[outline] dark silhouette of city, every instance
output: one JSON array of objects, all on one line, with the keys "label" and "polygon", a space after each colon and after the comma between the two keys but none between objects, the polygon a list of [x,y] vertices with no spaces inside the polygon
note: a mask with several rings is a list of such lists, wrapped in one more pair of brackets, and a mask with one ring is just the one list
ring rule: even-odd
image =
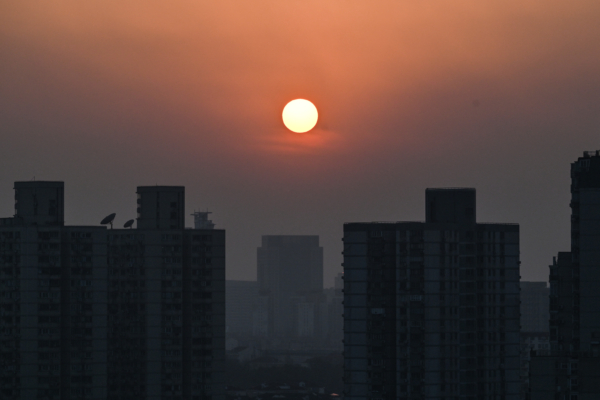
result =
[{"label": "dark silhouette of city", "polygon": [[63,0],[56,2],[21,0],[0,3],[0,400],[335,400],[600,400],[600,153],[597,149],[600,108],[600,2],[596,0],[558,1],[515,0],[405,1],[284,0],[154,1]]},{"label": "dark silhouette of city", "polygon": [[[185,192],[181,186],[137,187],[137,219],[126,221],[123,228],[115,228],[116,218],[114,212],[100,222],[106,226],[69,226],[64,224],[64,182],[29,181],[15,183],[15,216],[0,220],[1,278],[2,287],[0,296],[2,345],[1,396],[7,399],[152,399],[203,399],[224,397],[225,327],[225,231],[201,224],[192,229],[184,228]],[[202,222],[202,215],[196,215],[196,221]]]},{"label": "dark silhouette of city", "polygon": [[122,229],[115,226],[117,218],[114,212],[92,227],[64,224],[64,182],[39,181],[15,182],[15,216],[0,219],[1,392],[3,398],[26,399],[142,399],[306,398],[395,399],[593,399],[599,394],[600,324],[597,289],[600,240],[597,227],[600,213],[600,152],[586,152],[571,165],[571,252],[559,252],[550,267],[550,283],[520,281],[520,230],[517,224],[476,222],[476,191],[472,188],[429,188],[425,192],[426,217],[424,222],[347,222],[343,228],[343,273],[336,278],[335,288],[323,289],[323,250],[316,235],[265,235],[257,252],[257,281],[225,281],[225,230],[217,229],[208,212],[194,212],[194,227],[185,228],[185,192],[183,186],[141,186],[137,188],[137,218],[126,220]]}]

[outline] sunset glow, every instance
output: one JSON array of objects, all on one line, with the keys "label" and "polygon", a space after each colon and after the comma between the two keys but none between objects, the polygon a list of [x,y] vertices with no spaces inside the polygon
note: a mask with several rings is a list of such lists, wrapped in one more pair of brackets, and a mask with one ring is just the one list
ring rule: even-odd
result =
[{"label": "sunset glow", "polygon": [[[163,2],[102,0],[46,2],[4,1],[0,14],[1,91],[0,114],[3,130],[1,184],[8,189],[18,179],[65,180],[69,186],[69,223],[88,225],[111,213],[130,218],[129,191],[137,185],[184,184],[191,208],[213,206],[218,225],[228,227],[228,279],[256,280],[256,272],[247,260],[257,251],[254,239],[268,232],[320,234],[327,251],[326,281],[332,283],[341,262],[340,227],[344,221],[421,217],[421,190],[427,186],[473,186],[482,195],[482,219],[519,222],[524,225],[523,280],[547,280],[548,249],[567,248],[569,237],[549,233],[566,231],[569,219],[554,176],[564,174],[563,163],[572,161],[581,150],[597,148],[600,107],[599,1],[474,0],[349,2],[338,0],[271,1]],[[281,111],[289,101],[300,98],[308,99],[318,107],[318,123],[306,133],[283,127]],[[0,206],[7,210],[15,204],[10,190],[0,194]],[[541,223],[549,215],[564,215],[553,222]]]},{"label": "sunset glow", "polygon": [[285,107],[282,114],[283,121],[287,128],[296,133],[304,133],[313,129],[317,122],[318,118],[318,112],[314,104],[307,100],[301,99],[297,99],[288,103]]}]

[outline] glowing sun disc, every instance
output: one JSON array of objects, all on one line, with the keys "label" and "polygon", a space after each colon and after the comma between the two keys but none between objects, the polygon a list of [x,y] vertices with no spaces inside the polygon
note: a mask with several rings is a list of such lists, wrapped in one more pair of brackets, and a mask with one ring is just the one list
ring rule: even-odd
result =
[{"label": "glowing sun disc", "polygon": [[290,130],[297,133],[302,133],[310,131],[316,125],[318,118],[318,112],[314,104],[307,100],[301,99],[296,99],[289,102],[284,108],[282,114],[283,121],[286,127]]}]

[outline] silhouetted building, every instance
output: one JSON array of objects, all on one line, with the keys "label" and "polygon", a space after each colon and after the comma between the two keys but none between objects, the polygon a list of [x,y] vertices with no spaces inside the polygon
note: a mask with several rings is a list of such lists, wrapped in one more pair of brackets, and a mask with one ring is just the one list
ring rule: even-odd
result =
[{"label": "silhouetted building", "polygon": [[258,295],[258,283],[254,281],[226,280],[226,325],[228,334],[240,334],[246,336],[251,336],[253,332],[253,313],[256,306]]},{"label": "silhouetted building", "polygon": [[529,391],[530,363],[532,354],[539,352],[549,352],[550,346],[548,331],[537,332],[529,331],[522,331],[520,336],[521,338],[521,384],[522,382],[521,390],[522,398],[526,399]]},{"label": "silhouetted building", "polygon": [[225,313],[225,231],[212,229],[183,229],[184,201],[184,187],[157,186],[153,187],[138,187],[138,195],[141,200],[137,229],[112,229],[108,231],[109,285],[108,289],[109,341],[109,397],[125,399],[158,396],[162,399],[186,399],[221,398],[224,385]]},{"label": "silhouetted building", "polygon": [[3,218],[0,230],[0,397],[9,399],[64,398],[105,398],[107,394],[107,313],[106,290],[107,278],[106,249],[106,229],[102,227],[78,226],[64,227],[64,182],[15,182],[15,217]]},{"label": "silhouetted building", "polygon": [[184,229],[184,205],[185,203],[183,186],[141,186],[137,188],[137,229]]},{"label": "silhouetted building", "polygon": [[15,221],[22,225],[60,226],[64,225],[64,182],[32,181],[30,182],[15,182],[14,186],[15,194]]},{"label": "silhouetted building", "polygon": [[263,339],[269,337],[269,296],[265,294],[259,294],[256,301],[252,315],[253,319],[253,336]]},{"label": "silhouetted building", "polygon": [[475,223],[475,189],[426,189],[427,222],[349,223],[344,224],[344,375],[346,399],[518,399],[520,390],[519,325],[519,226],[514,224],[485,224]]},{"label": "silhouetted building", "polygon": [[323,249],[319,245],[319,236],[296,236],[262,236],[262,246],[257,249],[257,265],[259,292],[259,306],[257,315],[266,326],[259,326],[258,322],[255,331],[266,333],[268,337],[286,340],[298,337],[313,337],[319,334],[321,328],[319,322],[318,308],[323,301]]},{"label": "silhouetted building", "polygon": [[[573,282],[572,296],[574,306],[573,341],[572,346],[573,350],[589,351],[599,353],[600,347],[600,281],[600,151],[587,153],[572,164],[571,169],[572,180],[571,185],[571,249]],[[554,281],[553,284],[560,286],[560,282]]]},{"label": "silhouetted building", "polygon": [[530,363],[530,388],[531,400],[539,400],[555,396],[554,398],[583,400],[600,398],[600,293],[598,289],[600,285],[600,185],[600,151],[587,152],[571,165],[571,252],[560,252],[550,267],[550,352],[536,352]]},{"label": "silhouetted building", "polygon": [[549,333],[550,325],[549,298],[550,292],[546,282],[534,282],[520,281],[521,292],[520,296],[521,300],[521,370],[522,390],[523,398],[529,390],[529,373],[530,361],[532,352],[543,351],[549,351]]},{"label": "silhouetted building", "polygon": [[600,391],[600,370],[597,356],[592,356],[591,354],[581,353],[573,357],[566,353],[559,355],[555,352],[549,356],[539,356],[539,351],[530,359],[530,400],[546,400],[550,399],[567,400],[598,400]]},{"label": "silhouetted building", "polygon": [[557,257],[553,257],[553,264],[549,266],[550,272],[550,301],[549,305],[550,319],[549,323],[551,348],[554,351],[573,351],[572,345],[575,339],[574,328],[575,316],[579,314],[575,307],[574,290],[575,284],[572,263],[572,254],[569,252],[559,252]]},{"label": "silhouetted building", "polygon": [[326,296],[327,308],[324,317],[324,325],[326,328],[326,336],[325,338],[328,348],[339,351],[343,350],[343,296],[343,274],[341,273],[335,277],[334,286],[335,287],[324,290]]},{"label": "silhouetted building", "polygon": [[550,327],[549,300],[550,291],[546,282],[536,282],[520,281],[521,295],[521,331],[526,332],[549,332]]},{"label": "silhouetted building", "polygon": [[[16,182],[17,211],[14,219],[4,218],[0,227],[0,363],[0,397],[15,399],[132,399],[218,399],[224,397],[224,230],[156,229],[157,223],[148,215],[149,229],[108,229],[98,226],[64,226],[63,187],[61,182]],[[183,212],[183,199],[181,205],[175,212]]]}]

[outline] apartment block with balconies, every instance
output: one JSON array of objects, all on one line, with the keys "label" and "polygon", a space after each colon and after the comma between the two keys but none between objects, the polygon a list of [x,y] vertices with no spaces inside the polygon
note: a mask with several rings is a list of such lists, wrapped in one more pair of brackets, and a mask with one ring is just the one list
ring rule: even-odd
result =
[{"label": "apartment block with balconies", "polygon": [[519,226],[512,224],[479,224],[475,222],[475,191],[471,189],[428,189],[426,193],[427,222],[350,223],[344,224],[344,315],[345,397],[349,399],[497,399],[518,399],[520,390],[519,327]]}]

